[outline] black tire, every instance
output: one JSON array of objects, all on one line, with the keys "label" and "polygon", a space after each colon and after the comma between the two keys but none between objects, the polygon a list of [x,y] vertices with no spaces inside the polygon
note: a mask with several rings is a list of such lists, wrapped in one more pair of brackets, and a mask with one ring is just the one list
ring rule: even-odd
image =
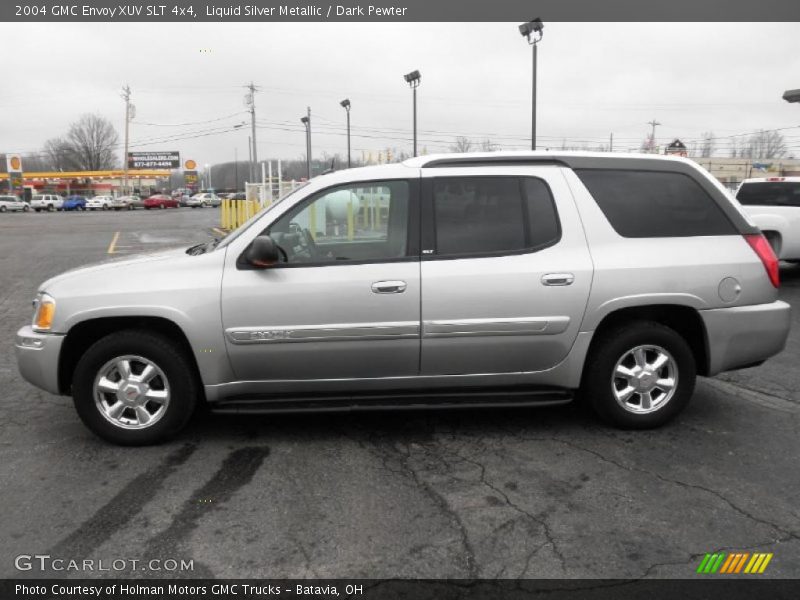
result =
[{"label": "black tire", "polygon": [[0,206],[0,212],[5,213],[7,210],[8,209],[4,206]]},{"label": "black tire", "polygon": [[129,210],[134,210],[135,207],[131,204],[129,204],[127,208]]},{"label": "black tire", "polygon": [[164,209],[166,208],[164,204],[163,203],[159,205],[159,208],[163,210]]},{"label": "black tire", "polygon": [[51,204],[47,206],[47,211],[49,212],[53,212],[54,210],[54,206]]},{"label": "black tire", "polygon": [[[605,422],[623,429],[648,429],[662,426],[679,414],[689,402],[694,391],[696,376],[696,363],[691,349],[683,337],[672,329],[654,321],[635,321],[604,332],[593,344],[586,362],[581,388],[581,396],[586,399],[594,410]],[[676,374],[677,384],[671,397],[667,397],[663,405],[648,413],[638,413],[624,407],[617,400],[613,390],[626,387],[625,379],[613,379],[618,361],[635,348],[642,346],[655,346],[665,350],[671,357]],[[637,392],[632,395],[637,397],[641,406],[642,398]]]},{"label": "black tire", "polygon": [[41,212],[41,209],[37,208],[36,210],[35,208],[35,212]]},{"label": "black tire", "polygon": [[[124,330],[106,336],[93,344],[78,361],[73,378],[73,400],[80,418],[91,431],[103,439],[119,445],[132,446],[150,445],[165,441],[174,436],[186,425],[196,408],[198,395],[198,386],[190,360],[181,346],[161,335],[143,330]],[[110,422],[101,412],[95,402],[93,389],[95,379],[103,367],[112,359],[127,355],[141,356],[155,364],[163,373],[169,383],[170,398],[162,416],[154,424],[142,429],[126,429]]]}]

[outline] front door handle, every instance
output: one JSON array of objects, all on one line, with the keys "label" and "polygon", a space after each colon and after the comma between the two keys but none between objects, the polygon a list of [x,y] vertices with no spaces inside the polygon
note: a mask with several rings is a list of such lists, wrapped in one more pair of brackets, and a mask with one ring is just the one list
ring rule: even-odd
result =
[{"label": "front door handle", "polygon": [[541,284],[548,286],[566,286],[571,285],[574,281],[574,275],[571,273],[552,273],[543,275],[541,279]]},{"label": "front door handle", "polygon": [[405,292],[407,285],[405,281],[395,280],[390,280],[388,281],[382,281],[374,282],[371,287],[373,293],[379,294],[400,293]]}]

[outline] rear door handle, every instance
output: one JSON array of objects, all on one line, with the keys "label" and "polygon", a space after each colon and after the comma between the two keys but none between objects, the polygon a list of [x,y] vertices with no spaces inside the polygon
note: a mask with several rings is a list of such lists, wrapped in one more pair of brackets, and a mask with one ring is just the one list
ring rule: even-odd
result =
[{"label": "rear door handle", "polygon": [[379,294],[400,293],[405,292],[407,285],[405,281],[395,280],[390,280],[388,281],[382,281],[374,282],[371,287],[373,293]]},{"label": "rear door handle", "polygon": [[564,286],[571,285],[574,281],[574,275],[571,273],[552,273],[543,275],[541,279],[541,284],[548,286]]}]

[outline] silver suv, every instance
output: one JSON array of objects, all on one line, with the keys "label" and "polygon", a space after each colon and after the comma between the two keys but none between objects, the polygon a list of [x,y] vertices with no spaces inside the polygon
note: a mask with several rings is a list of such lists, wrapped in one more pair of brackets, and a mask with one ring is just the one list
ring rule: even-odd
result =
[{"label": "silver suv", "polygon": [[689,160],[651,156],[525,152],[420,157],[398,164],[347,170],[318,177],[265,210],[220,241],[76,270],[44,282],[35,300],[33,323],[17,332],[16,349],[20,371],[27,380],[50,393],[71,394],[80,417],[97,435],[120,444],[149,444],[172,436],[184,426],[200,401],[214,410],[237,413],[428,406],[497,406],[565,403],[579,392],[604,420],[623,428],[657,427],[677,415],[692,397],[696,376],[756,365],[783,349],[790,326],[790,306],[778,300],[778,262],[768,243],[719,183]]}]

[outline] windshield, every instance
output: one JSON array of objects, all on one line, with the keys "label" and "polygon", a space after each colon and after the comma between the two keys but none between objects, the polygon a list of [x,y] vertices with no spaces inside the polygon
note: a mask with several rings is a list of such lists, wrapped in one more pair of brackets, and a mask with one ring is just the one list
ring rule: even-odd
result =
[{"label": "windshield", "polygon": [[785,206],[800,207],[800,181],[789,182],[787,181],[780,181],[774,182],[766,181],[764,182],[758,182],[744,183],[741,187],[737,194],[737,200],[743,205],[772,206]]},{"label": "windshield", "polygon": [[253,216],[236,229],[231,232],[222,238],[214,247],[223,247],[227,245],[237,238],[244,231],[249,227],[251,223],[261,217],[266,213],[271,211],[286,200],[308,185],[308,182],[305,182],[296,188],[290,191],[266,208],[260,211]]}]

